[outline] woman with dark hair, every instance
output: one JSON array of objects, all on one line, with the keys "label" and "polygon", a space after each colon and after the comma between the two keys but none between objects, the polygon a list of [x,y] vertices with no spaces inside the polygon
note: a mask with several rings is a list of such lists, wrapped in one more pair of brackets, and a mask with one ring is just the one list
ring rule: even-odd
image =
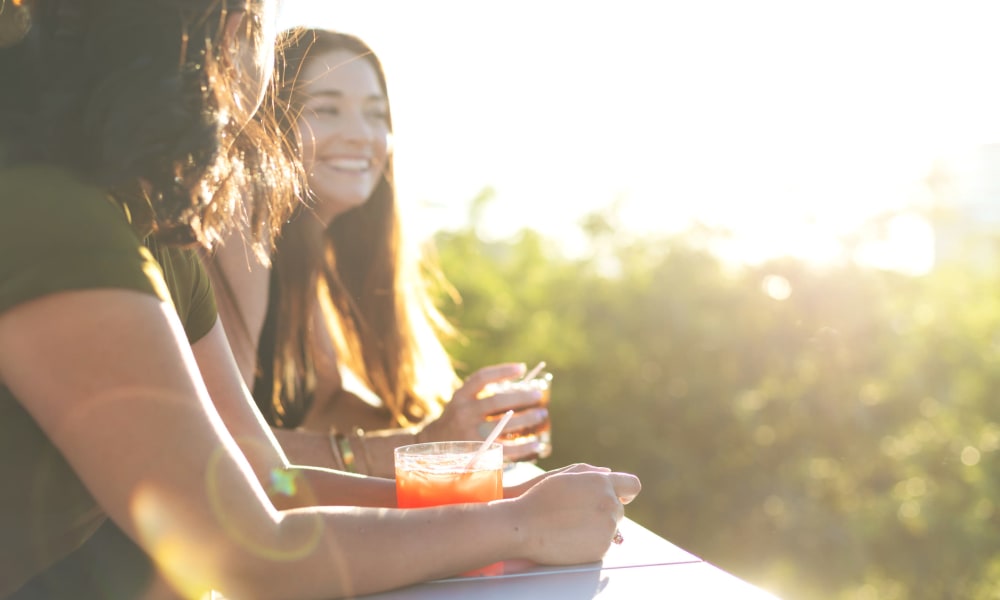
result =
[{"label": "woman with dark hair", "polygon": [[594,561],[606,550],[625,501],[639,492],[635,477],[581,464],[545,475],[496,502],[399,511],[392,480],[291,466],[246,391],[216,313],[212,290],[197,254],[236,226],[251,233],[262,254],[295,202],[299,171],[285,156],[274,121],[250,117],[265,100],[275,35],[275,2],[267,0],[0,0],[0,336],[0,571],[0,598],[75,598],[198,597],[212,589],[233,598],[272,597],[331,598],[379,591],[516,557],[547,563]]},{"label": "woman with dark hair", "polygon": [[[359,37],[328,30],[293,29],[279,69],[284,75],[279,95],[297,124],[292,131],[299,139],[313,202],[284,227],[272,252],[271,269],[247,260],[249,253],[238,237],[221,244],[208,267],[219,298],[220,315],[245,378],[261,410],[293,461],[392,477],[394,447],[417,442],[484,439],[497,415],[512,407],[518,411],[505,428],[510,432],[535,427],[549,417],[537,391],[505,392],[484,400],[476,398],[487,383],[524,375],[524,364],[501,364],[478,370],[461,386],[440,339],[452,333],[430,297],[428,284],[445,282],[426,255],[419,258],[403,238],[400,211],[392,181],[391,116],[386,79],[377,55]],[[509,459],[537,458],[538,449],[534,444],[505,448]]]}]

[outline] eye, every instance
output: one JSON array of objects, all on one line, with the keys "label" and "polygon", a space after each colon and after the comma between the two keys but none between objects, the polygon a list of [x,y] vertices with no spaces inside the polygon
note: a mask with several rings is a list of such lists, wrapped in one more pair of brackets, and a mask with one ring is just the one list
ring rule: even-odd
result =
[{"label": "eye", "polygon": [[313,108],[313,113],[319,116],[337,116],[341,113],[339,107],[330,105],[324,105]]},{"label": "eye", "polygon": [[388,123],[389,115],[387,110],[383,108],[376,108],[366,111],[368,118],[381,123]]}]

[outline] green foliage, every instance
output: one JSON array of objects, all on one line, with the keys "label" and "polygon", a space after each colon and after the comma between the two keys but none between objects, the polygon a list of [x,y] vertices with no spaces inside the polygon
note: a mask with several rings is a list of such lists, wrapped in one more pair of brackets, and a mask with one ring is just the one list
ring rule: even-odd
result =
[{"label": "green foliage", "polygon": [[703,248],[704,233],[663,239],[626,239],[601,214],[585,222],[595,250],[591,256],[568,258],[537,232],[526,230],[514,239],[489,244],[478,240],[474,223],[462,231],[441,233],[436,240],[443,270],[462,297],[462,304],[446,306],[446,312],[466,338],[451,348],[465,372],[495,362],[546,360],[555,376],[552,400],[554,454],[542,467],[585,461],[639,474],[645,490],[627,510],[631,518],[716,565],[789,599],[850,598],[996,598],[993,582],[1000,576],[1000,486],[992,476],[1000,441],[1000,301],[997,276],[951,268],[916,279],[849,265],[820,269],[787,259],[751,268],[729,269]]}]

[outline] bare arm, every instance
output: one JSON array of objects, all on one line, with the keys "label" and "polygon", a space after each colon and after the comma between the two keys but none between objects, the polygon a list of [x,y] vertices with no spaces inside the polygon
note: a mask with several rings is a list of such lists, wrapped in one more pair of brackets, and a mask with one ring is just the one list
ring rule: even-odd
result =
[{"label": "bare arm", "polygon": [[[393,480],[350,475],[346,473],[315,468],[291,467],[275,434],[279,432],[270,428],[256,407],[237,369],[221,324],[217,322],[208,334],[193,345],[194,356],[216,409],[239,447],[249,460],[257,477],[279,509],[316,504],[391,507],[396,506],[395,485]],[[280,432],[286,434],[290,445],[299,452],[307,452],[318,461],[332,455],[326,436],[313,436],[304,433]],[[327,462],[301,462],[297,460],[293,464],[323,465]]]},{"label": "bare arm", "polygon": [[[150,295],[118,290],[93,290],[55,294],[23,304],[0,315],[0,377],[65,456],[106,512],[155,560],[167,578],[190,596],[211,588],[238,598],[271,597],[325,598],[368,593],[468,570],[503,559],[521,557],[543,562],[579,562],[597,559],[606,549],[622,509],[617,497],[637,494],[638,480],[623,474],[582,473],[553,475],[515,500],[417,510],[338,508],[276,510],[212,403],[173,309]],[[285,467],[279,450],[271,447],[260,454],[276,468]]]}]

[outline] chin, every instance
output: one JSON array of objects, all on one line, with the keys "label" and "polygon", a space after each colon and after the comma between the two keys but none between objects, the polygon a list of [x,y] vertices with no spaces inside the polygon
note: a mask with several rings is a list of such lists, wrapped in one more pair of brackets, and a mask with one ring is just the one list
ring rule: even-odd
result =
[{"label": "chin", "polygon": [[[340,216],[364,205],[368,201],[368,196],[352,195],[341,195],[335,200],[322,200],[317,208],[317,212],[325,218],[324,221],[328,224]],[[317,195],[322,198],[328,196],[317,191]]]}]

